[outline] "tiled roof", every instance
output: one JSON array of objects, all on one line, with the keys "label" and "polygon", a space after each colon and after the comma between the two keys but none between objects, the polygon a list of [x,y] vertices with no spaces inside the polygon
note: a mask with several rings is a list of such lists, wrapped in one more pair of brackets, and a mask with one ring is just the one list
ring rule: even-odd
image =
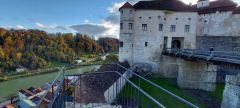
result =
[{"label": "tiled roof", "polygon": [[135,8],[128,2],[126,2],[123,6],[118,9],[127,8]]},{"label": "tiled roof", "polygon": [[[237,4],[231,0],[218,0],[210,2],[209,6],[201,8],[198,8],[197,10],[199,14],[202,14],[215,13],[218,11],[218,12],[229,11],[234,11],[236,8]],[[198,6],[194,5],[195,8]]]},{"label": "tiled roof", "polygon": [[191,12],[195,11],[196,9],[193,7],[189,5],[187,5],[181,1],[177,0],[160,0],[156,1],[140,1],[134,5],[135,9],[141,9],[156,10],[161,10],[176,11]]}]

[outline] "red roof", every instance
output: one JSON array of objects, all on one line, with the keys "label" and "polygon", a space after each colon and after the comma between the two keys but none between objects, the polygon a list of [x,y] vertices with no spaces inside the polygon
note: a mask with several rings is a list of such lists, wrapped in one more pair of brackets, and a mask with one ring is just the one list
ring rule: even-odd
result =
[{"label": "red roof", "polygon": [[127,8],[134,8],[133,5],[132,5],[128,2],[126,2],[123,6],[118,9]]}]

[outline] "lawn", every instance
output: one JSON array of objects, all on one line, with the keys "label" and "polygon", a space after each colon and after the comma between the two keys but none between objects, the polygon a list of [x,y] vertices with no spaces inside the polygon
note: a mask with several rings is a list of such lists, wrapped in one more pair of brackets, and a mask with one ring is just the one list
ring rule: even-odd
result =
[{"label": "lawn", "polygon": [[[168,108],[190,108],[190,107],[170,95],[165,93],[154,86],[149,84],[149,83],[142,81],[140,81],[140,87],[146,92],[162,104]],[[171,84],[167,81],[165,79],[157,78],[150,78],[149,80],[172,92],[173,93],[185,99],[202,108],[206,107],[202,104],[196,99],[192,97],[186,92],[175,86]],[[139,99],[139,95],[135,95],[137,94],[132,92],[137,90],[132,87],[128,83],[124,88],[122,92],[120,93],[120,97],[123,96],[125,96],[126,98],[126,93],[128,98],[130,98]],[[139,103],[143,104],[143,106],[147,107],[147,105],[151,105],[151,107],[157,108],[156,106],[145,97],[142,97],[143,101]],[[140,80],[135,79],[131,79],[137,86],[139,82],[138,81]]]},{"label": "lawn", "polygon": [[212,92],[211,91],[208,95],[215,97],[216,97],[219,102],[223,101],[222,100],[223,93],[225,85],[224,83],[217,83],[216,86],[216,91]]},{"label": "lawn", "polygon": [[48,67],[60,67],[69,65],[71,64],[63,62],[55,61],[50,61]]}]

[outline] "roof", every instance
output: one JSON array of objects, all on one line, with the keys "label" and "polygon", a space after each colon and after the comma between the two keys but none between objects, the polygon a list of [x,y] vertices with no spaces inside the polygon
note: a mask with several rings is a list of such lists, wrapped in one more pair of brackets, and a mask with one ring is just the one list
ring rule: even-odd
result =
[{"label": "roof", "polygon": [[135,8],[128,2],[126,2],[123,6],[118,9],[127,8]]},{"label": "roof", "polygon": [[193,7],[182,2],[183,1],[175,0],[160,0],[156,1],[140,1],[134,5],[134,7],[136,10],[139,9],[157,10],[161,10],[176,11],[190,12],[194,12],[196,9]]},{"label": "roof", "polygon": [[[209,6],[200,8],[197,9],[198,13],[201,14],[216,13],[218,10],[218,12],[227,11],[232,11],[236,9],[237,3],[236,3],[231,0],[218,0],[210,2],[209,1]],[[198,6],[194,5],[195,8]]]}]

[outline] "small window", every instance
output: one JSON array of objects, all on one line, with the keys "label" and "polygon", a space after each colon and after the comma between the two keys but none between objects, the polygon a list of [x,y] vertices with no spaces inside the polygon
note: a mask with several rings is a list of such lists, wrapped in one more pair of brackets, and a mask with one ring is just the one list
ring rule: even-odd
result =
[{"label": "small window", "polygon": [[164,20],[167,20],[167,18],[164,18]]},{"label": "small window", "polygon": [[142,19],[142,17],[139,17],[139,19]]},{"label": "small window", "polygon": [[129,25],[129,30],[132,30],[133,28],[133,23],[129,23],[128,27]]},{"label": "small window", "polygon": [[132,14],[132,10],[130,10],[130,14]]},{"label": "small window", "polygon": [[147,47],[148,46],[148,42],[145,42],[145,47]]},{"label": "small window", "polygon": [[120,45],[120,47],[123,47],[123,42],[121,40]]},{"label": "small window", "polygon": [[123,14],[123,10],[121,10],[122,15]]},{"label": "small window", "polygon": [[171,25],[170,31],[173,32],[177,31],[176,30],[176,25]]},{"label": "small window", "polygon": [[123,23],[120,23],[120,29],[123,30]]},{"label": "small window", "polygon": [[190,32],[190,25],[185,25],[185,32]]},{"label": "small window", "polygon": [[175,19],[178,20],[178,18]]},{"label": "small window", "polygon": [[163,24],[159,24],[159,31],[163,31]]},{"label": "small window", "polygon": [[151,19],[151,17],[148,18]]},{"label": "small window", "polygon": [[188,18],[188,20],[191,20],[191,18]]},{"label": "small window", "polygon": [[142,29],[143,31],[147,31],[147,24],[142,24]]}]

